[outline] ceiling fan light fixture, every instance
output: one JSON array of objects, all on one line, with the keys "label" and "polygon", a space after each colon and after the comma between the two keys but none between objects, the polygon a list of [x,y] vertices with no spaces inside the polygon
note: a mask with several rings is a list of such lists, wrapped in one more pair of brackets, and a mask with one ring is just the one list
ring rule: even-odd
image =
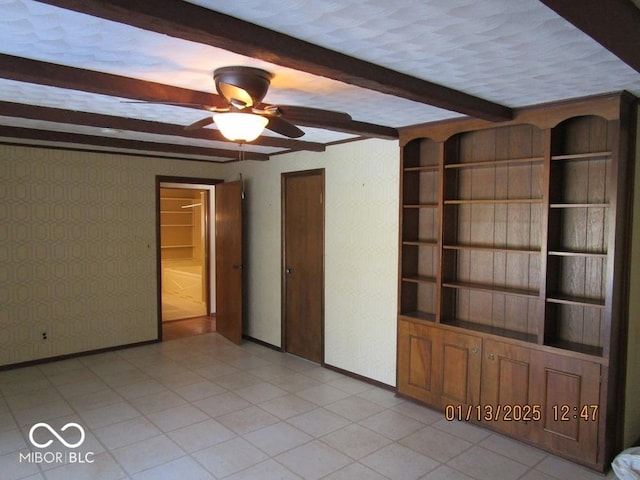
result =
[{"label": "ceiling fan light fixture", "polygon": [[228,112],[214,114],[213,118],[218,128],[224,137],[232,141],[243,142],[250,142],[256,139],[262,132],[268,123],[268,119],[259,115],[250,113]]}]

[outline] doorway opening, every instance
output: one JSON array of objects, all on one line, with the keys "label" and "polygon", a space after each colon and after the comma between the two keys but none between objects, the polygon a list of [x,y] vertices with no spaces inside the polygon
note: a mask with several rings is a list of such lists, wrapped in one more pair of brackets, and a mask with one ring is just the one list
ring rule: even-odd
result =
[{"label": "doorway opening", "polygon": [[208,281],[206,272],[207,246],[206,224],[208,197],[208,190],[160,187],[161,241],[162,322],[167,322],[202,316],[208,314],[207,301],[207,287]]},{"label": "doorway opening", "polygon": [[215,211],[215,201],[214,186],[197,180],[176,178],[164,179],[159,177],[157,192],[159,253],[158,257],[159,333],[161,339],[166,340],[216,331],[215,324],[215,279],[210,272],[215,271],[215,256],[213,226],[210,221],[211,213]]}]

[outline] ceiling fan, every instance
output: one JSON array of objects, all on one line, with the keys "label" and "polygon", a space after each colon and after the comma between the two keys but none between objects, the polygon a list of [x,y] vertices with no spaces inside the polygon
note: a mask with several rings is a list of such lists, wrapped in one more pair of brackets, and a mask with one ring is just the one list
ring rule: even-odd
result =
[{"label": "ceiling fan", "polygon": [[253,141],[265,128],[290,138],[299,138],[305,134],[295,123],[307,124],[317,122],[338,124],[351,121],[351,116],[346,113],[314,108],[284,105],[274,105],[262,103],[270,85],[272,74],[262,69],[243,66],[232,66],[216,69],[213,74],[216,89],[221,97],[216,106],[200,105],[200,107],[214,114],[187,126],[184,130],[196,130],[215,122],[223,135],[230,140],[241,142]]}]

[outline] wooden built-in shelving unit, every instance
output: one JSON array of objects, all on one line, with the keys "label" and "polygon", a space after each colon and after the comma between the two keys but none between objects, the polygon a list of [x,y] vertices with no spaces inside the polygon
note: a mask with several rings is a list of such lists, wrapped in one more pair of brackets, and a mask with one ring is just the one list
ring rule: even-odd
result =
[{"label": "wooden built-in shelving unit", "polygon": [[[414,127],[401,131],[401,183],[398,342],[398,392],[443,410],[454,404],[470,407],[539,405],[539,420],[475,419],[480,423],[601,471],[605,468],[620,445],[617,388],[620,368],[624,368],[625,339],[616,334],[626,323],[629,234],[626,201],[628,195],[632,133],[635,105],[631,96],[625,93],[519,110],[514,121],[498,124],[468,119]],[[573,414],[585,405],[598,405],[599,415],[589,421]],[[558,405],[569,405],[571,418],[558,418]]]}]

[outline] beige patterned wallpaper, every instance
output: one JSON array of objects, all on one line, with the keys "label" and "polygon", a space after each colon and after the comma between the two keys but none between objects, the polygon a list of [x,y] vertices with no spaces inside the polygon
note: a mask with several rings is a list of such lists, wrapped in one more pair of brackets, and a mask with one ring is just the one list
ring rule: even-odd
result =
[{"label": "beige patterned wallpaper", "polygon": [[150,340],[157,338],[155,175],[195,176],[215,179],[218,165],[206,163],[0,145],[0,365],[10,364]]}]

